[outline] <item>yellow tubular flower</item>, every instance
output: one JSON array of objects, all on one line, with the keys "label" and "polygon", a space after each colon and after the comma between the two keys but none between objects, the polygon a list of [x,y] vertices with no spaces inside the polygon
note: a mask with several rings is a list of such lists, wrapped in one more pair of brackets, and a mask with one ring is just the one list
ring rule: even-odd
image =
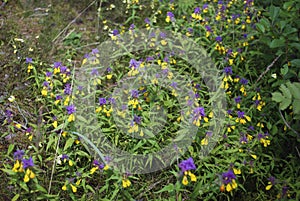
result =
[{"label": "yellow tubular flower", "polygon": [[35,177],[35,173],[32,171],[30,171],[30,176],[29,174],[30,179],[36,178]]},{"label": "yellow tubular flower", "polygon": [[104,170],[108,170],[109,168],[109,166],[108,165],[104,165],[106,166],[102,169]]},{"label": "yellow tubular flower", "polygon": [[122,179],[122,184],[123,188],[126,188],[130,186],[131,184],[130,180],[126,178],[124,179]]},{"label": "yellow tubular flower", "polygon": [[98,166],[94,167],[90,170],[90,174],[93,174],[97,169],[98,171]]},{"label": "yellow tubular flower", "polygon": [[234,174],[237,174],[235,175],[240,174],[241,174],[241,170],[239,169],[233,168]]},{"label": "yellow tubular flower", "polygon": [[208,145],[208,139],[206,137],[201,140],[201,145]]},{"label": "yellow tubular flower", "polygon": [[189,177],[190,175],[191,181],[196,182],[197,180],[196,176],[192,173],[190,172],[188,173]]},{"label": "yellow tubular flower", "polygon": [[184,175],[182,182],[183,185],[187,185],[188,184],[188,180],[186,175]]},{"label": "yellow tubular flower", "polygon": [[272,188],[272,183],[270,182],[268,182],[268,184],[265,189],[268,191],[269,190]]},{"label": "yellow tubular flower", "polygon": [[76,193],[77,191],[77,187],[71,184],[70,184],[73,192]]},{"label": "yellow tubular flower", "polygon": [[25,183],[29,182],[30,179],[28,175],[26,173],[24,177],[24,181]]}]

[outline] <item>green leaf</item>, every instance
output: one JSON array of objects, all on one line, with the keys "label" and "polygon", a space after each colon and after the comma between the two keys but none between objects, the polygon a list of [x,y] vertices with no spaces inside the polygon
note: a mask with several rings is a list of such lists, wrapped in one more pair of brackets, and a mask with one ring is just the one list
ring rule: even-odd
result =
[{"label": "green leaf", "polygon": [[291,62],[292,66],[299,67],[300,67],[300,59],[293,59],[295,60],[291,60]]},{"label": "green leaf", "polygon": [[1,169],[2,171],[10,175],[12,175],[17,174],[15,172],[9,169]]},{"label": "green leaf", "polygon": [[277,134],[278,130],[277,126],[275,125],[272,126],[271,134],[275,134],[273,135]]},{"label": "green leaf", "polygon": [[19,182],[20,187],[26,191],[27,192],[29,192],[29,189],[25,182]]},{"label": "green leaf", "polygon": [[291,103],[291,99],[286,99],[282,101],[279,106],[280,110],[285,110]]},{"label": "green leaf", "polygon": [[264,18],[263,18],[258,22],[261,24],[266,28],[270,27],[270,23],[268,19]]},{"label": "green leaf", "polygon": [[95,192],[92,186],[88,185],[84,186],[87,187],[85,188],[91,191],[91,192],[95,194]]},{"label": "green leaf", "polygon": [[280,28],[282,31],[284,29],[287,23],[287,21],[283,20],[279,22]]},{"label": "green leaf", "polygon": [[278,7],[276,7],[272,5],[271,7],[270,5],[270,16],[273,24],[274,22],[277,18],[279,14],[280,10],[280,8]]},{"label": "green leaf", "polygon": [[289,69],[287,64],[286,63],[283,67],[283,68],[280,69],[280,71],[282,75],[286,75],[288,73]]},{"label": "green leaf", "polygon": [[287,1],[289,2],[285,2],[283,5],[283,8],[286,10],[290,8],[290,6],[291,8],[294,3],[294,1]]},{"label": "green leaf", "polygon": [[276,92],[272,93],[272,101],[278,102],[278,103],[283,101],[284,98],[280,92]]},{"label": "green leaf", "polygon": [[284,39],[276,39],[272,40],[272,41],[269,45],[270,48],[276,48],[281,47],[285,45],[285,43]]},{"label": "green leaf", "polygon": [[288,98],[286,99],[291,99],[292,97],[292,96],[288,88],[283,84],[278,88],[282,91],[284,97]]},{"label": "green leaf", "polygon": [[300,114],[300,101],[294,100],[292,105],[293,107],[293,112],[296,114]]},{"label": "green leaf", "polygon": [[287,82],[286,84],[290,92],[295,99],[299,99],[296,101],[300,101],[300,83],[296,82],[292,83],[291,82]]},{"label": "green leaf", "polygon": [[8,148],[7,155],[11,155],[10,154],[14,148],[15,145],[14,144],[10,144]]},{"label": "green leaf", "polygon": [[16,194],[12,199],[11,201],[15,201],[19,199],[18,198],[20,197],[20,194]]},{"label": "green leaf", "polygon": [[173,191],[174,189],[174,184],[170,183],[172,184],[167,184],[169,185],[165,186],[160,190],[154,193],[160,193],[168,191],[169,193]]},{"label": "green leaf", "polygon": [[257,22],[256,26],[260,32],[265,33],[265,28],[262,24],[258,23]]},{"label": "green leaf", "polygon": [[299,52],[300,50],[300,44],[298,43],[291,43],[290,46],[298,49]]},{"label": "green leaf", "polygon": [[71,147],[74,142],[74,139],[73,138],[69,138],[66,142],[65,146],[64,147],[64,151],[70,147]]},{"label": "green leaf", "polygon": [[45,188],[38,184],[36,184],[36,189],[44,193],[47,193],[47,190]]}]

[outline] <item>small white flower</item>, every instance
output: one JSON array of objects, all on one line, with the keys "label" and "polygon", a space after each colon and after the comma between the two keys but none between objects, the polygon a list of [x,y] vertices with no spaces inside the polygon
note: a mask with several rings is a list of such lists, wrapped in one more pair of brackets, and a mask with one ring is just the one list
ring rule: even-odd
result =
[{"label": "small white flower", "polygon": [[277,78],[277,74],[275,73],[270,76],[273,77],[275,80]]},{"label": "small white flower", "polygon": [[58,157],[57,155],[56,162],[56,163],[60,165],[62,162],[61,160],[62,156],[63,155],[59,155]]},{"label": "small white flower", "polygon": [[11,102],[14,102],[15,101],[15,97],[12,95],[7,99]]}]

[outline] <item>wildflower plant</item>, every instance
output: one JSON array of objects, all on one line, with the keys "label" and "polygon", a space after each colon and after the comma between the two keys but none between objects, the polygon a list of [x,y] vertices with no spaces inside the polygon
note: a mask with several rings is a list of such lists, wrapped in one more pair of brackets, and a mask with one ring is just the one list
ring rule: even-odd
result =
[{"label": "wildflower plant", "polygon": [[[235,198],[250,200],[259,195],[263,199],[299,198],[296,163],[289,154],[285,160],[286,170],[277,164],[275,148],[278,135],[286,131],[297,133],[289,124],[297,114],[297,93],[291,94],[297,90],[296,79],[286,85],[271,79],[272,87],[281,86],[281,93],[273,93],[273,100],[279,102],[283,121],[270,120],[272,106],[269,88],[259,84],[259,66],[256,58],[260,53],[259,38],[266,33],[267,25],[274,24],[288,35],[284,21],[277,22],[280,8],[273,6],[265,17],[253,0],[239,1],[150,1],[126,0],[115,4],[99,1],[97,21],[103,42],[87,51],[80,62],[72,59],[76,56],[74,48],[65,54],[65,58],[47,63],[33,57],[22,57],[24,69],[36,90],[34,96],[39,120],[37,125],[31,121],[19,121],[15,108],[24,116],[16,103],[20,97],[12,94],[7,97],[7,103],[12,106],[5,110],[3,123],[11,133],[21,132],[29,146],[18,143],[9,145],[1,170],[8,175],[10,187],[15,194],[12,199],[24,198],[56,200],[61,198],[76,200],[111,200],[115,199],[132,200],[144,199],[149,200],[219,200]],[[276,50],[286,44],[286,51],[298,48],[296,44],[282,43],[282,38],[274,40],[276,30],[272,30],[270,48]],[[299,63],[295,58],[279,71],[285,79],[292,77],[293,69]],[[77,46],[84,35],[73,33],[63,39],[65,45]],[[122,12],[124,22],[115,22],[110,16],[112,12]],[[14,38],[14,54],[18,54],[18,47],[24,43],[23,39]],[[293,3],[286,2],[284,8],[293,11]],[[294,172],[293,176],[285,178],[286,172]],[[13,139],[12,135],[7,135],[6,139]],[[278,51],[278,59],[282,52]],[[272,78],[276,79],[279,72]]]}]

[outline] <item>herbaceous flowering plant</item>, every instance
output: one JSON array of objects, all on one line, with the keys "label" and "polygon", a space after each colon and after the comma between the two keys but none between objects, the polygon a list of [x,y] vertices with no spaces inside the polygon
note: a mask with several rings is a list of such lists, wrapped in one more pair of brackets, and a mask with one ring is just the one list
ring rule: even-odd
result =
[{"label": "herbaceous flowering plant", "polygon": [[[281,176],[286,172],[282,166],[276,166],[274,139],[278,139],[278,133],[291,129],[286,121],[282,124],[269,119],[272,114],[272,107],[269,89],[259,84],[260,68],[255,58],[259,55],[259,39],[267,29],[266,23],[276,24],[275,16],[280,15],[278,9],[274,8],[270,14],[264,14],[263,10],[255,5],[253,0],[240,1],[236,0],[172,1],[167,0],[143,2],[136,0],[128,0],[115,4],[100,5],[97,11],[106,35],[105,40],[109,40],[112,45],[104,51],[98,47],[91,48],[80,61],[73,62],[69,57],[60,59],[49,64],[38,58],[25,57],[22,64],[35,90],[35,103],[40,106],[37,110],[39,120],[37,125],[35,122],[20,122],[17,113],[21,111],[11,109],[20,107],[16,104],[20,97],[10,96],[6,101],[15,107],[5,109],[5,125],[11,133],[21,133],[24,139],[23,143],[16,142],[9,145],[1,170],[9,176],[8,186],[13,193],[12,199],[55,200],[226,200],[234,199],[252,200],[258,197],[263,200],[288,199],[299,199],[297,176]],[[226,109],[220,111],[224,116],[224,124],[219,126],[217,130],[211,130],[210,126],[218,117],[211,103],[220,97],[214,97],[207,87],[203,76],[205,72],[196,72],[188,61],[179,57],[188,53],[185,49],[170,52],[163,51],[164,46],[174,51],[177,47],[168,40],[170,33],[183,35],[206,49],[218,71],[214,76],[221,81],[216,88],[225,94]],[[134,174],[142,165],[134,162],[133,167],[119,171],[115,167],[131,158],[115,160],[113,149],[103,155],[102,150],[107,149],[108,142],[126,153],[145,155],[158,152],[170,144],[176,155],[168,166],[147,174]],[[124,44],[124,36],[129,37],[130,41],[139,35],[142,29],[149,31],[146,39],[138,41],[141,48],[132,53]],[[119,5],[126,19],[121,23],[116,23],[109,19],[112,11],[116,10]],[[150,168],[163,164],[168,158],[158,158],[157,163],[151,158],[143,164]],[[180,135],[186,124],[196,127],[192,134]],[[288,171],[296,172],[297,162],[287,163]],[[182,142],[192,141],[182,147],[175,143],[179,134]],[[290,109],[290,113],[286,113],[285,118],[292,120],[294,110]],[[292,96],[282,87],[283,97],[288,99]],[[128,54],[118,55],[118,49],[126,49]],[[100,130],[103,135],[94,137],[90,134]],[[287,25],[283,22],[277,22],[282,31]],[[118,58],[109,63],[105,61],[108,57]],[[292,10],[293,4],[285,5],[286,9]],[[90,67],[87,72],[80,71],[86,66]],[[162,27],[165,31],[151,32]],[[106,11],[101,10],[102,6],[107,6]],[[273,48],[282,47],[276,43]],[[185,77],[189,78],[188,82],[183,81]],[[91,88],[95,89],[95,93],[91,93]],[[95,103],[92,108],[89,101]],[[6,139],[13,138],[7,134]]]}]

